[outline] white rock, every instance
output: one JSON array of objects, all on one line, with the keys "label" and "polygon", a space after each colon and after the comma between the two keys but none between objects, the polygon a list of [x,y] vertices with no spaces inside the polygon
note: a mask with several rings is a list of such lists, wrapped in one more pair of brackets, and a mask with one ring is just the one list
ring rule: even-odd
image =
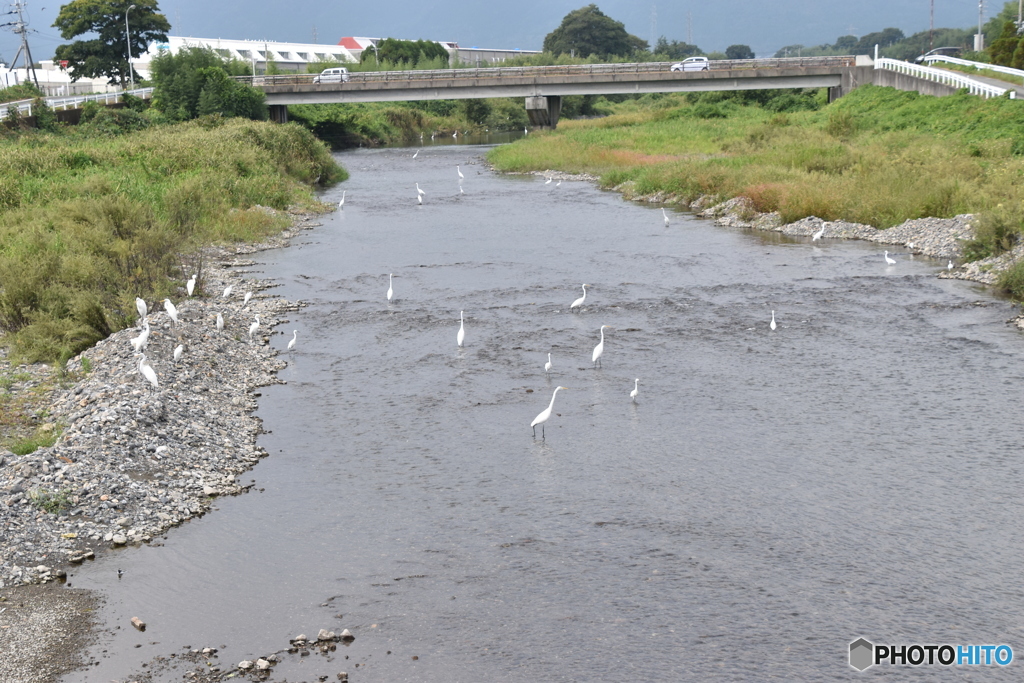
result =
[{"label": "white rock", "polygon": [[112,542],[116,545],[124,545],[127,543],[127,539],[125,535],[120,533],[112,536]]},{"label": "white rock", "polygon": [[318,634],[317,639],[319,641],[333,641],[335,638],[335,633],[331,631],[325,629],[321,629]]},{"label": "white rock", "polygon": [[243,670],[247,670],[253,668],[253,663],[248,660],[243,660],[238,664],[238,668]]},{"label": "white rock", "polygon": [[270,662],[265,659],[261,658],[256,661],[256,668],[261,671],[265,671],[271,667]]}]

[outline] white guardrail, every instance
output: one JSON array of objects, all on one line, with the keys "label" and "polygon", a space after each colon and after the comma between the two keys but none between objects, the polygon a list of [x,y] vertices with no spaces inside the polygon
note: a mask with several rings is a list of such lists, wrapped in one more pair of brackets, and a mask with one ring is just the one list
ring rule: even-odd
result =
[{"label": "white guardrail", "polygon": [[[118,92],[58,97],[43,97],[43,101],[53,110],[61,110],[79,108],[84,104],[91,101],[107,105],[120,102],[125,94],[145,99],[151,98],[153,91],[151,87]],[[19,113],[24,116],[31,116],[33,105],[37,98],[14,101],[0,104],[0,119],[7,118],[10,107],[16,107]]]},{"label": "white guardrail", "polygon": [[1024,82],[1024,70],[1016,69],[1004,66],[977,62],[941,55],[931,55],[925,57],[924,61],[930,64],[936,61],[942,61],[963,66],[967,66],[974,67],[982,71],[982,69],[1015,76]]},{"label": "white guardrail", "polygon": [[875,62],[875,69],[885,69],[952,86],[958,88],[965,88],[972,94],[987,98],[1003,96],[1009,90],[1011,99],[1016,99],[1016,91],[998,87],[973,79],[966,75],[941,69],[923,66],[908,62],[887,58],[878,58]]}]

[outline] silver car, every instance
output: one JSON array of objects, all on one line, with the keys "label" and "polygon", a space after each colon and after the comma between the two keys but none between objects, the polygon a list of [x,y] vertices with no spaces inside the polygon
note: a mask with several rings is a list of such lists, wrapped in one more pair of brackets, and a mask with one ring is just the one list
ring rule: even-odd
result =
[{"label": "silver car", "polygon": [[699,56],[688,58],[678,63],[671,65],[670,70],[673,71],[709,71],[709,61],[707,57]]}]

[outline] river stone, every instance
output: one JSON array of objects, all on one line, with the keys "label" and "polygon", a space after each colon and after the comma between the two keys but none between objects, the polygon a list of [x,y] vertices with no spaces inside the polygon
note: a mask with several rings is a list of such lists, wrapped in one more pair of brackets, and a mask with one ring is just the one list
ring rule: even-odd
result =
[{"label": "river stone", "polygon": [[124,545],[127,543],[127,539],[125,535],[119,533],[112,536],[112,541],[114,545]]},{"label": "river stone", "polygon": [[243,660],[238,664],[238,668],[244,670],[248,670],[253,667],[253,663],[248,660]]},{"label": "river stone", "polygon": [[271,665],[266,659],[261,658],[256,661],[256,668],[261,671],[265,671],[269,669]]}]

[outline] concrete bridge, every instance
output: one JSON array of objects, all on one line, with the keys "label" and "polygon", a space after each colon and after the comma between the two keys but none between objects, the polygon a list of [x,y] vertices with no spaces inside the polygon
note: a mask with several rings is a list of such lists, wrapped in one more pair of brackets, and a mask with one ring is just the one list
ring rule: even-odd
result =
[{"label": "concrete bridge", "polygon": [[861,57],[826,57],[711,61],[709,71],[670,71],[671,63],[643,63],[470,69],[416,70],[381,72],[353,72],[345,83],[314,83],[314,74],[293,74],[236,78],[265,91],[271,110],[271,119],[281,122],[287,121],[287,105],[507,97],[524,97],[532,125],[544,128],[554,128],[558,120],[563,95],[639,94],[661,92],[698,92],[724,90],[782,89],[828,87],[832,100],[864,82],[872,82],[871,60]]}]

